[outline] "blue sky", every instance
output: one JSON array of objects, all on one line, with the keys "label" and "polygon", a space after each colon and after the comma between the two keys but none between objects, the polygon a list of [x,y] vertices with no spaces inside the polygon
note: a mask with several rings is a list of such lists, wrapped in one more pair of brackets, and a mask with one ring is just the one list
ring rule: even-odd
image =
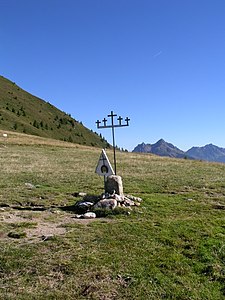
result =
[{"label": "blue sky", "polygon": [[225,15],[225,0],[0,0],[0,74],[15,82],[24,89],[70,114],[89,128],[103,135],[112,143],[111,133],[109,129],[97,130],[95,120],[105,118],[112,110],[123,117],[131,117],[130,126],[116,129],[116,144],[131,151],[140,142],[153,143],[162,138],[185,151],[193,146],[201,146],[210,143],[225,147]]}]

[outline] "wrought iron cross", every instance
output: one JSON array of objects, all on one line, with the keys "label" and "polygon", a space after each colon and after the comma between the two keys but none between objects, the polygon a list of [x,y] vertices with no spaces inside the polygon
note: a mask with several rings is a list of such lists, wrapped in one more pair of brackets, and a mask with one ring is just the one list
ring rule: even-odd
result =
[{"label": "wrought iron cross", "polygon": [[97,120],[96,122],[98,130],[99,129],[108,128],[112,128],[113,147],[114,157],[114,166],[115,176],[116,174],[116,152],[115,139],[115,135],[114,128],[118,127],[122,127],[129,126],[129,122],[130,120],[127,116],[125,119],[126,123],[124,124],[122,124],[122,120],[124,119],[120,116],[116,119],[118,120],[118,124],[114,124],[114,117],[117,117],[117,114],[114,114],[112,110],[111,112],[112,113],[107,116],[110,118],[111,118],[111,124],[107,125],[107,121],[109,121],[105,118],[102,120],[103,124],[104,125],[100,125],[101,123],[101,121]]}]

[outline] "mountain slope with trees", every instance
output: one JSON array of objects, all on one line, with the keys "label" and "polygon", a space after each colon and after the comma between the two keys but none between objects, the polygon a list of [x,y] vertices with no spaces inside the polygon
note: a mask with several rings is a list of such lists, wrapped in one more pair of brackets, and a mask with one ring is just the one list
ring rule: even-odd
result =
[{"label": "mountain slope with trees", "polygon": [[67,141],[83,145],[93,146],[105,148],[110,146],[107,141],[96,133],[93,132],[87,128],[80,122],[76,120],[66,113],[61,111],[51,104],[27,92],[18,86],[13,82],[0,75],[0,129],[19,132],[50,138]]}]

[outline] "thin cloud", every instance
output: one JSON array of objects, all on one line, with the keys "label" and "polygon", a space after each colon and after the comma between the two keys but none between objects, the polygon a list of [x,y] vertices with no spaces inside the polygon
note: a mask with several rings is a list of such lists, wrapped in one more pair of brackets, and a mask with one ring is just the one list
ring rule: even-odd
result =
[{"label": "thin cloud", "polygon": [[162,53],[162,51],[157,52],[154,56],[153,54],[153,57],[154,59],[161,55]]}]

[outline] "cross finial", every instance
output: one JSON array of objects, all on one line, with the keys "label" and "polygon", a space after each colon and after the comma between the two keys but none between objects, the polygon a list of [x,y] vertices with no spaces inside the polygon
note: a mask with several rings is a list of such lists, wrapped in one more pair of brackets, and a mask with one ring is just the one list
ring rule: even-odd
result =
[{"label": "cross finial", "polygon": [[105,127],[106,125],[107,119],[105,118],[102,120],[104,124]]},{"label": "cross finial", "polygon": [[127,116],[125,120],[127,123],[127,127],[129,124],[128,123],[130,120]]},{"label": "cross finial", "polygon": [[117,114],[114,114],[112,110],[110,115],[108,115],[108,117],[112,117],[113,118],[115,116],[117,116]]},{"label": "cross finial", "polygon": [[123,119],[120,115],[119,118],[117,119],[119,122],[119,124],[120,126]]},{"label": "cross finial", "polygon": [[102,123],[98,120],[96,121],[97,127],[98,128],[99,128],[99,124]]}]

